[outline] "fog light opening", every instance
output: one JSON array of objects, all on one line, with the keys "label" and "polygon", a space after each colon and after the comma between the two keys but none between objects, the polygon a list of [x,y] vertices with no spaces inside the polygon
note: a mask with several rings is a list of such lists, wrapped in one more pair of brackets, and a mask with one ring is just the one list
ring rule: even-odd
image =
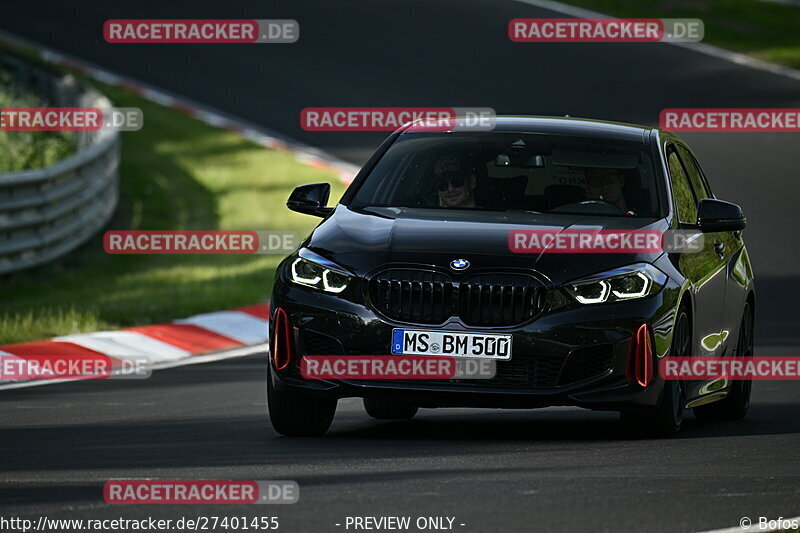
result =
[{"label": "fog light opening", "polygon": [[647,387],[652,381],[654,374],[653,352],[652,345],[652,336],[650,327],[646,324],[642,324],[637,330],[631,341],[627,372],[627,377],[633,382],[643,387]]},{"label": "fog light opening", "polygon": [[275,370],[281,370],[287,368],[293,359],[294,347],[291,322],[287,314],[282,308],[278,308],[275,313],[274,318],[274,333],[272,349],[272,359]]}]

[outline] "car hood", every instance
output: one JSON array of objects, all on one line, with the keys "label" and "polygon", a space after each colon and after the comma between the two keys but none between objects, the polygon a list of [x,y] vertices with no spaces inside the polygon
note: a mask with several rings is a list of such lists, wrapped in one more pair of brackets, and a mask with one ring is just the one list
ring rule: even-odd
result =
[{"label": "car hood", "polygon": [[509,231],[517,229],[569,230],[622,230],[643,229],[663,231],[667,229],[667,221],[627,217],[612,217],[516,212],[445,211],[441,209],[373,208],[356,211],[340,204],[315,230],[303,244],[359,276],[389,264],[411,264],[431,266],[448,270],[453,259],[465,259],[470,262],[469,273],[479,269],[523,269],[539,272],[556,284],[637,262],[653,262],[661,253],[513,253],[508,246]]}]

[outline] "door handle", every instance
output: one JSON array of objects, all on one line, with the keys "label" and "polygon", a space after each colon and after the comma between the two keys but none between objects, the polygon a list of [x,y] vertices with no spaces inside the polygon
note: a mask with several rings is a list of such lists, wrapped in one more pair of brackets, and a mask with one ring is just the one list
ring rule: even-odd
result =
[{"label": "door handle", "polygon": [[725,244],[722,242],[716,242],[714,245],[714,249],[717,254],[720,258],[724,258],[724,252]]}]

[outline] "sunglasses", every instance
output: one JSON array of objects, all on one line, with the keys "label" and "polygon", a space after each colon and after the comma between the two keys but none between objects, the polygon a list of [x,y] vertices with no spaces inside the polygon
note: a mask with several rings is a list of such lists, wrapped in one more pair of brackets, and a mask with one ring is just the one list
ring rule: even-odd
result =
[{"label": "sunglasses", "polygon": [[454,188],[459,188],[464,186],[466,182],[465,177],[461,176],[455,176],[457,177],[443,178],[437,180],[436,185],[438,191],[443,192],[447,190],[450,184]]}]

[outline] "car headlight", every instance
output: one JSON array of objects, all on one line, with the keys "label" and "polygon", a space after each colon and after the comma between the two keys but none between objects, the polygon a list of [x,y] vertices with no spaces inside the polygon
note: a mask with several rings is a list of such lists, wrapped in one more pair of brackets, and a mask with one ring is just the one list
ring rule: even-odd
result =
[{"label": "car headlight", "polygon": [[302,248],[295,257],[291,259],[289,271],[289,279],[296,284],[314,288],[331,293],[340,293],[346,288],[352,276],[339,266],[311,251],[306,248]]},{"label": "car headlight", "polygon": [[642,263],[612,270],[570,283],[566,285],[567,290],[574,299],[582,304],[593,304],[643,298],[656,293],[665,285],[667,276],[653,265]]}]

